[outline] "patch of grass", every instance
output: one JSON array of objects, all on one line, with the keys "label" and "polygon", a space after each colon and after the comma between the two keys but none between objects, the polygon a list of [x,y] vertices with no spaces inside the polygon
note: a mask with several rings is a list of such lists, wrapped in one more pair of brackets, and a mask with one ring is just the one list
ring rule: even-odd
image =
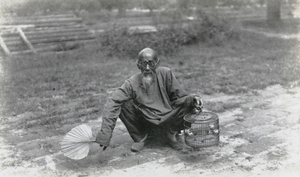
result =
[{"label": "patch of grass", "polygon": [[[241,41],[232,41],[221,47],[200,45],[190,47],[185,49],[185,52],[181,52],[179,56],[172,58],[172,63],[177,64],[176,71],[181,81],[189,90],[193,92],[197,91],[208,94],[218,92],[233,94],[242,92],[246,92],[253,89],[262,89],[269,85],[278,84],[286,85],[288,83],[292,81],[299,80],[300,64],[298,48],[300,43],[296,40],[288,40],[273,38],[267,38],[262,35],[252,34],[241,32]],[[197,87],[195,87],[195,83],[199,83]],[[192,77],[187,76],[192,75]]]},{"label": "patch of grass", "polygon": [[[19,56],[15,56],[3,59],[1,62],[4,74],[0,82],[1,92],[0,96],[2,107],[1,111],[2,115],[10,116],[19,115],[29,112],[34,113],[29,117],[25,117],[19,120],[20,124],[28,128],[34,126],[49,124],[53,125],[57,122],[61,122],[65,119],[69,119],[80,120],[80,118],[87,119],[94,119],[99,117],[103,105],[106,99],[107,90],[112,87],[116,87],[120,86],[122,82],[132,74],[135,70],[130,69],[129,64],[134,66],[134,62],[127,60],[121,65],[116,63],[120,61],[115,58],[108,58],[99,53],[95,46],[91,45],[88,50],[86,47],[76,51],[52,54],[43,54]],[[40,121],[27,124],[27,120],[34,120],[39,118]],[[115,73],[123,73],[118,75]]]}]

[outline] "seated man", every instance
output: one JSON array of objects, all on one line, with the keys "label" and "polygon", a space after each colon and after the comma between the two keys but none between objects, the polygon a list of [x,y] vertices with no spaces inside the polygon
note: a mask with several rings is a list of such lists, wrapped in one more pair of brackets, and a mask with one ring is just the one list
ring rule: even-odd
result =
[{"label": "seated man", "polygon": [[148,135],[151,124],[154,125],[166,127],[166,135],[168,142],[172,148],[179,150],[183,148],[176,138],[176,133],[184,128],[183,125],[183,116],[192,111],[201,111],[202,102],[199,96],[195,95],[189,95],[181,86],[169,68],[163,67],[158,67],[160,61],[155,51],[149,48],[144,48],[138,55],[137,66],[142,72],[134,75],[124,82],[122,86],[112,93],[105,105],[104,109],[103,118],[101,129],[97,135],[96,140],[104,150],[109,145],[113,130],[115,126],[117,118],[119,117],[126,127],[130,135],[134,141],[130,150],[137,152],[143,148]]}]

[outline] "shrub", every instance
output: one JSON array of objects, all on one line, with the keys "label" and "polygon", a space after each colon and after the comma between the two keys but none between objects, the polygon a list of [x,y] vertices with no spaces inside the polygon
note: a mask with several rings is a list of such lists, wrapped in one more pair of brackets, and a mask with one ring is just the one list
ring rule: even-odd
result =
[{"label": "shrub", "polygon": [[232,28],[232,26],[229,22],[224,19],[213,16],[203,15],[200,24],[195,24],[190,26],[190,30],[197,39],[195,40],[198,42],[208,43],[214,45],[221,45],[228,40],[235,39],[233,40],[239,39],[239,34],[236,29]]},{"label": "shrub", "polygon": [[146,47],[150,47],[156,50],[160,54],[166,55],[170,55],[176,51],[180,46],[178,30],[174,30],[166,29],[160,31],[156,33],[151,33],[133,34],[129,33],[127,27],[114,26],[113,28],[106,31],[100,36],[101,46],[108,56],[122,56],[136,57],[139,51]]},{"label": "shrub", "polygon": [[137,53],[142,49],[146,47],[150,47],[156,50],[160,54],[166,55],[170,55],[174,54],[179,51],[182,45],[187,45],[199,43],[199,42],[206,43],[213,45],[221,45],[228,40],[233,39],[238,39],[239,36],[236,30],[231,27],[230,23],[222,19],[205,15],[199,20],[182,23],[171,23],[154,33],[139,33],[135,34],[129,33],[127,27],[118,26],[114,25],[113,27],[102,34],[100,38],[101,48],[110,56],[123,56],[136,57]]}]

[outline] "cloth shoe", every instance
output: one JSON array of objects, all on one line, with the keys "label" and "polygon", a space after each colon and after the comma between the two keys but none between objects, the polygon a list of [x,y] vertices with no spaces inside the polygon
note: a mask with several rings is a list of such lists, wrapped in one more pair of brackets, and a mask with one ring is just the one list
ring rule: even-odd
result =
[{"label": "cloth shoe", "polygon": [[131,147],[131,151],[136,152],[140,152],[138,151],[142,150],[145,145],[146,140],[148,136],[148,134],[146,134],[144,138],[139,142],[134,142]]},{"label": "cloth shoe", "polygon": [[172,148],[176,150],[182,150],[183,148],[182,144],[178,141],[177,142],[176,136],[177,132],[172,131],[168,131],[166,136],[167,138],[167,142],[171,148]]}]

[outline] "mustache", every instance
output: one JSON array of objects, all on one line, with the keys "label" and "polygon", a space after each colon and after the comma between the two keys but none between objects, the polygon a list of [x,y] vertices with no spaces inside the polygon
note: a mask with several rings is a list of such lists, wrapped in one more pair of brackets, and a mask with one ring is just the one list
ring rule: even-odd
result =
[{"label": "mustache", "polygon": [[151,70],[145,70],[144,72],[143,70],[143,75],[151,75],[149,74],[154,75],[154,72]]},{"label": "mustache", "polygon": [[153,84],[154,80],[154,76],[151,72],[150,74],[144,74],[142,78],[142,82],[143,86],[148,93],[149,90],[151,85]]}]

